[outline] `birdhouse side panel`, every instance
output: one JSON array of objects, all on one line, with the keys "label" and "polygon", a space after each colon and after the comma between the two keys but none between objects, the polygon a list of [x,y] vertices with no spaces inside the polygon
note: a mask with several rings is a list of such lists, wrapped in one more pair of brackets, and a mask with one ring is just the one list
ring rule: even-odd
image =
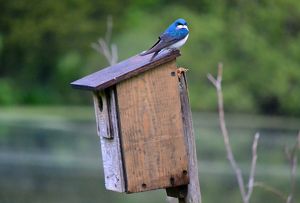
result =
[{"label": "birdhouse side panel", "polygon": [[121,153],[119,133],[117,115],[117,111],[115,95],[115,88],[111,88],[101,91],[95,91],[93,94],[95,112],[96,118],[97,128],[97,132],[100,138],[103,166],[104,171],[105,185],[106,189],[119,192],[125,192],[125,184],[123,168]]},{"label": "birdhouse side panel", "polygon": [[105,90],[101,91],[95,91],[93,96],[94,100],[95,112],[97,128],[97,133],[98,135],[109,139],[114,137],[113,136],[111,126],[112,121],[111,120],[111,104],[110,106],[111,100],[111,94],[110,90]]},{"label": "birdhouse side panel", "polygon": [[154,189],[172,187],[180,185],[188,184],[188,166],[187,151],[184,138],[178,76],[177,78],[175,59],[173,61],[163,64],[136,77],[124,81],[117,85],[117,93],[121,135],[121,143],[127,183],[127,192],[139,192]]}]

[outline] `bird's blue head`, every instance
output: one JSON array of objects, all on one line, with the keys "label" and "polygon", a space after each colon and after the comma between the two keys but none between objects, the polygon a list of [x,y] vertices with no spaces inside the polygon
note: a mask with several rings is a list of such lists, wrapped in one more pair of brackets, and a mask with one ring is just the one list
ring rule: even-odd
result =
[{"label": "bird's blue head", "polygon": [[180,18],[176,20],[165,30],[165,33],[168,33],[172,35],[185,35],[189,34],[189,30],[187,26],[187,22],[184,19]]},{"label": "bird's blue head", "polygon": [[186,25],[187,27],[187,23],[184,19],[180,18],[176,20],[175,19],[174,23],[176,26],[181,25]]}]

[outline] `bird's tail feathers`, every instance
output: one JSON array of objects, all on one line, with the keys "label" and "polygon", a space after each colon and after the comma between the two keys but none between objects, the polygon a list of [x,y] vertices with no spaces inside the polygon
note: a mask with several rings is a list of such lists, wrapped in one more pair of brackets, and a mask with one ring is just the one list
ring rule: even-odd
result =
[{"label": "bird's tail feathers", "polygon": [[155,52],[154,50],[146,50],[148,51],[144,51],[139,54],[140,56],[144,56]]}]

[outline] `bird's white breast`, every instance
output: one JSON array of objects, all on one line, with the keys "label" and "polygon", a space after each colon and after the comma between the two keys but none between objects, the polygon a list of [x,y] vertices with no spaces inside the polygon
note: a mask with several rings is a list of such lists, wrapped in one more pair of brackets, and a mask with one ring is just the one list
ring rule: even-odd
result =
[{"label": "bird's white breast", "polygon": [[189,34],[186,36],[186,37],[179,41],[173,44],[168,48],[172,48],[170,49],[175,48],[177,49],[184,45],[188,38]]},{"label": "bird's white breast", "polygon": [[184,28],[185,29],[189,30],[187,26],[188,25],[177,25],[176,28],[177,30],[180,29]]}]

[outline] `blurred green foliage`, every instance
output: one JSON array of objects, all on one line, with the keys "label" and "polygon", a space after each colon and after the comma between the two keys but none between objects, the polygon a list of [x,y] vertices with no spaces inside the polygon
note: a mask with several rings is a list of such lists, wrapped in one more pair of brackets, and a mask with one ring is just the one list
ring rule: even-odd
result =
[{"label": "blurred green foliage", "polygon": [[212,1],[204,0],[173,1],[169,0],[149,0],[145,1],[131,0],[90,1],[78,0],[53,1],[15,0],[7,1],[0,0],[0,105],[19,104],[85,104],[91,99],[87,96],[82,96],[82,92],[72,90],[69,86],[70,82],[108,65],[104,58],[90,48],[90,44],[105,34],[106,22],[106,17],[111,14],[114,20],[113,41],[118,45],[119,53],[121,60],[138,53],[148,48],[156,41],[157,37],[175,18],[182,17],[188,21],[191,33],[188,42],[182,49],[182,55],[178,60],[178,64],[190,69],[188,73],[191,102],[193,109],[209,111],[216,109],[216,97],[214,89],[206,78],[207,73],[216,73],[216,66],[219,61],[224,62],[224,83],[223,83],[226,111],[234,111],[273,114],[300,115],[300,45],[300,2],[296,0],[253,1],[219,0]]}]

